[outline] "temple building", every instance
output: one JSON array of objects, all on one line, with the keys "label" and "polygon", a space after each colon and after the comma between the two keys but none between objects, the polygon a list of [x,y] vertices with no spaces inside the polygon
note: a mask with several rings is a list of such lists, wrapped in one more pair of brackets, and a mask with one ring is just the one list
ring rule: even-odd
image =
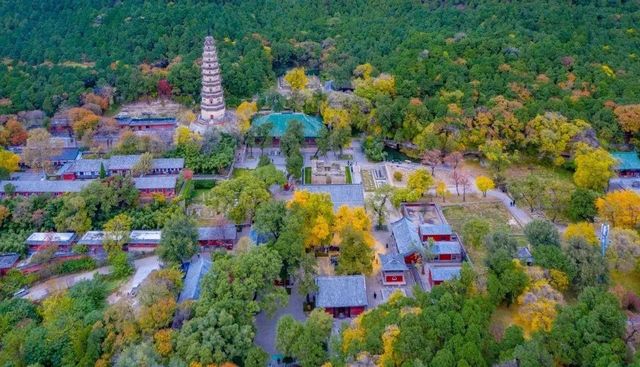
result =
[{"label": "temple building", "polygon": [[197,119],[192,125],[192,130],[202,133],[213,127],[217,127],[226,130],[234,128],[232,123],[235,119],[233,115],[226,110],[222,86],[222,82],[215,41],[212,36],[206,36],[204,43],[201,69],[202,69],[201,107],[200,113]]}]

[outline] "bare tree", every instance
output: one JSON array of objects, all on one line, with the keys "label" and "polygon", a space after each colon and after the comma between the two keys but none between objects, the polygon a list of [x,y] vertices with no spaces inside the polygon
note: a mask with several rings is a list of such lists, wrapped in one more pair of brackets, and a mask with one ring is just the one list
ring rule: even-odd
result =
[{"label": "bare tree", "polygon": [[456,187],[458,184],[462,186],[463,190],[463,202],[466,201],[466,193],[468,189],[469,189],[471,185],[471,181],[468,175],[467,175],[463,173],[459,173],[459,177],[457,182]]},{"label": "bare tree", "polygon": [[425,152],[422,157],[422,164],[426,165],[430,167],[431,167],[431,173],[435,178],[435,174],[434,171],[436,166],[441,163],[441,159],[442,153],[440,150],[436,149],[432,149]]},{"label": "bare tree", "polygon": [[53,166],[52,162],[52,158],[61,154],[62,150],[62,143],[52,138],[48,131],[42,128],[38,128],[30,131],[25,147],[22,153],[22,160],[31,168],[44,171],[42,173],[50,172]]},{"label": "bare tree", "polygon": [[461,152],[455,151],[444,157],[444,163],[452,167],[453,167],[454,172],[454,174],[458,166],[463,160],[463,156]]}]

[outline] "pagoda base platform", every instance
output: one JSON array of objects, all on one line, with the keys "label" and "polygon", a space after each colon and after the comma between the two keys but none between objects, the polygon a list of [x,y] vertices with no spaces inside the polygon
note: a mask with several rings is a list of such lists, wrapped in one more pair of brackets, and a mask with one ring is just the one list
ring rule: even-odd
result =
[{"label": "pagoda base platform", "polygon": [[239,132],[236,115],[234,111],[227,110],[224,116],[218,119],[203,120],[200,115],[195,121],[191,123],[189,127],[191,131],[196,132],[202,135],[211,130],[216,130],[225,133],[235,135],[239,134]]}]

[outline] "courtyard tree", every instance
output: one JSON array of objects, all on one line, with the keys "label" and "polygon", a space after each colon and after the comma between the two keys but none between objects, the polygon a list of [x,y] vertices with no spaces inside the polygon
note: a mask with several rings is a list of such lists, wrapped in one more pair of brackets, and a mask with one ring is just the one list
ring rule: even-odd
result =
[{"label": "courtyard tree", "polygon": [[372,259],[375,253],[373,249],[373,244],[370,238],[367,238],[366,233],[347,226],[340,234],[341,239],[340,248],[340,257],[335,271],[339,274],[349,275],[358,274],[364,274],[368,275],[372,273]]},{"label": "courtyard tree", "polygon": [[391,199],[396,189],[390,185],[386,184],[376,188],[373,194],[366,199],[366,205],[369,209],[373,211],[376,217],[376,228],[381,229],[383,226],[389,211],[387,204]]},{"label": "courtyard tree", "polygon": [[162,231],[162,235],[158,249],[159,256],[164,261],[170,263],[180,263],[189,260],[193,255],[197,253],[199,249],[198,240],[198,232],[194,221],[183,215],[176,215],[167,221]]},{"label": "courtyard tree", "polygon": [[476,185],[481,192],[483,193],[483,197],[486,197],[487,192],[495,187],[494,181],[490,178],[485,176],[478,176],[476,179]]},{"label": "courtyard tree", "polygon": [[254,221],[254,225],[257,231],[261,233],[268,234],[273,237],[273,241],[277,241],[280,235],[285,228],[285,224],[287,215],[287,209],[284,201],[270,200],[259,205],[257,209]]},{"label": "courtyard tree", "polygon": [[253,174],[246,174],[233,179],[222,181],[211,190],[211,194],[207,201],[207,205],[226,215],[230,219],[238,224],[244,221],[253,219],[256,208],[260,203],[268,201],[271,198],[264,182],[258,179]]},{"label": "courtyard tree", "polygon": [[577,152],[575,159],[576,169],[574,175],[574,183],[580,188],[592,190],[599,192],[603,191],[607,188],[609,181],[614,175],[614,168],[617,163],[615,159],[605,150],[600,148]]}]

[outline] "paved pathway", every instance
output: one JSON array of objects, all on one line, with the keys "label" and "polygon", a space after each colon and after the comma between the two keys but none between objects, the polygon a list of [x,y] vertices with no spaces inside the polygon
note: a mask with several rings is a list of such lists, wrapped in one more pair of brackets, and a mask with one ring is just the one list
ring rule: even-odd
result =
[{"label": "paved pathway", "polygon": [[272,356],[278,353],[275,346],[276,336],[276,329],[278,320],[283,316],[287,314],[293,316],[295,320],[302,321],[306,320],[306,315],[303,311],[303,303],[305,300],[304,296],[299,294],[297,290],[297,286],[294,285],[293,289],[286,306],[279,308],[273,316],[269,316],[265,311],[259,313],[255,318],[256,332],[255,343],[266,351],[271,356]]},{"label": "paved pathway", "polygon": [[497,190],[492,190],[487,192],[487,196],[495,198],[501,201],[518,223],[523,227],[534,219],[531,216],[527,211],[515,206],[510,205],[512,198],[506,194],[501,191]]},{"label": "paved pathway", "polygon": [[115,303],[123,297],[129,296],[131,291],[141,284],[151,272],[160,268],[160,261],[158,256],[152,256],[135,260],[134,263],[135,273],[130,279],[119,288],[119,290],[109,296],[108,299],[109,304]]},{"label": "paved pathway", "polygon": [[34,301],[38,301],[47,297],[47,295],[56,291],[67,289],[80,282],[80,281],[93,279],[93,278],[96,273],[103,274],[108,274],[110,270],[108,266],[106,266],[91,271],[73,274],[49,279],[40,283],[38,283],[29,288],[29,292],[23,297]]}]

